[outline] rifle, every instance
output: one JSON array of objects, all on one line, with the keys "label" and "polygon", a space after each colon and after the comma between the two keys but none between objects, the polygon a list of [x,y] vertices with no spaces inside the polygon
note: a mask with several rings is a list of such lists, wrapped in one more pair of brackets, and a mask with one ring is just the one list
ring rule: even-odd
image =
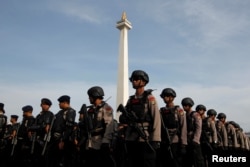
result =
[{"label": "rifle", "polygon": [[133,111],[128,112],[122,104],[120,104],[117,109],[117,111],[119,111],[123,113],[124,115],[125,113],[126,118],[127,118],[130,125],[135,128],[136,131],[141,138],[144,139],[144,140],[149,147],[154,153],[155,151],[155,150],[149,142],[148,140],[148,136],[146,134],[143,129],[143,125],[142,128],[139,126],[138,125],[137,119],[138,121],[138,119],[136,115]]},{"label": "rifle", "polygon": [[165,126],[162,116],[162,113],[160,113],[160,116],[163,128],[166,133],[167,139],[167,145],[168,145],[167,149],[169,152],[171,159],[175,158],[173,156],[173,155],[171,147],[172,141],[170,137],[168,128]]},{"label": "rifle", "polygon": [[86,104],[83,104],[80,111],[83,112],[84,116],[84,120],[87,133],[87,137],[89,141],[88,142],[88,146],[90,146],[91,142],[90,143],[91,139],[91,131],[93,130],[93,126],[91,118],[88,116],[88,113]]},{"label": "rifle", "polygon": [[20,125],[18,122],[16,133],[12,140],[12,146],[13,144],[10,156],[13,156],[16,144],[17,144],[17,137],[20,126]]},{"label": "rifle", "polygon": [[43,156],[46,150],[48,142],[50,141],[51,137],[51,133],[55,118],[54,116],[50,125],[49,131],[45,134],[44,139],[45,143],[41,154]]},{"label": "rifle", "polygon": [[29,153],[33,154],[34,153],[34,149],[37,136],[37,129],[41,127],[36,125],[37,123],[37,118],[35,121],[35,126],[34,127],[30,127],[29,130],[33,131],[32,138],[31,152]]},{"label": "rifle", "polygon": [[[88,143],[88,147],[91,147],[91,143],[92,133],[97,133],[103,130],[103,128],[94,129],[93,125],[92,120],[88,115],[87,107],[88,108],[92,107],[90,106],[85,105],[87,104],[83,104],[80,110],[80,113],[81,111],[84,115],[84,119],[87,135]],[[98,107],[100,108],[104,105],[105,105],[107,101],[111,98],[111,96],[106,100],[105,100],[103,104],[100,106]],[[82,144],[86,139],[84,136],[80,141],[80,144]]]}]

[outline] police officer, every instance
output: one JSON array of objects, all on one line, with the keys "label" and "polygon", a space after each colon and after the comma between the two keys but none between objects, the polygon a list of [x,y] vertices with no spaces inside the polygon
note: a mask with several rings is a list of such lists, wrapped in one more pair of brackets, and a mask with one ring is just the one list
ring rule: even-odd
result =
[{"label": "police officer", "polygon": [[[153,94],[151,94],[152,90],[145,90],[145,86],[149,83],[149,76],[145,71],[139,70],[134,70],[129,79],[132,85],[135,90],[135,94],[129,97],[125,108],[128,114],[122,113],[119,118],[120,125],[125,127],[125,138],[127,149],[127,153],[130,167],[139,167],[137,166],[146,167],[154,167],[156,164],[156,151],[159,147],[161,139],[161,121],[159,109],[157,101]],[[142,132],[143,133],[137,133]]]},{"label": "police officer", "polygon": [[87,92],[89,98],[90,106],[88,106],[87,112],[82,114],[84,114],[84,123],[86,132],[85,134],[87,139],[86,146],[86,166],[89,167],[91,166],[96,167],[103,165],[106,166],[111,166],[111,167],[116,165],[112,155],[112,141],[114,132],[113,125],[114,121],[113,116],[113,109],[108,103],[104,101],[104,90],[99,86],[94,86],[89,88]]},{"label": "police officer", "polygon": [[[4,138],[7,126],[7,119],[8,119],[6,115],[5,116],[4,103],[0,103],[0,157],[4,157],[4,153],[6,152],[4,152],[6,145],[6,139]],[[2,160],[0,160],[0,166],[4,166],[4,161]]]},{"label": "police officer", "polygon": [[[217,144],[218,139],[217,136],[217,132],[215,124],[215,118],[217,114],[217,112],[213,109],[209,109],[206,114],[207,116],[202,119],[202,130],[201,141],[201,145],[202,151],[206,166],[209,167],[213,165],[211,162],[212,154],[215,154],[217,147],[218,142]],[[196,108],[196,110],[206,110],[206,107],[203,105],[198,105]]]},{"label": "police officer", "polygon": [[235,151],[239,149],[240,147],[240,146],[237,141],[237,134],[236,130],[238,126],[239,125],[235,123],[237,122],[231,121],[226,121],[225,126],[227,131],[228,143],[228,149],[231,153],[231,151]]},{"label": "police officer", "polygon": [[60,110],[55,114],[55,119],[53,127],[53,146],[54,146],[49,153],[49,157],[53,164],[52,166],[58,166],[71,167],[73,164],[72,160],[75,158],[71,157],[75,154],[72,154],[74,146],[73,140],[72,140],[71,136],[73,132],[75,124],[76,110],[71,107],[70,102],[70,96],[66,95],[63,95],[58,98],[59,106]]},{"label": "police officer", "polygon": [[224,154],[228,149],[228,139],[227,130],[225,125],[226,121],[226,114],[224,113],[219,113],[216,118],[217,118],[216,123],[216,127],[218,138],[218,151],[221,153],[219,154]]},{"label": "police officer", "polygon": [[52,128],[54,121],[55,118],[53,112],[49,110],[52,104],[51,100],[47,98],[42,98],[40,103],[41,111],[36,117],[36,118],[34,126],[35,128],[36,126],[34,140],[35,144],[33,149],[35,158],[36,158],[35,166],[41,166],[45,167],[49,165],[48,158],[45,157],[47,157],[47,153],[50,143],[51,128]]},{"label": "police officer", "polygon": [[19,130],[20,124],[18,121],[18,115],[11,115],[10,119],[11,125],[8,130],[7,135],[8,136],[7,140],[7,144],[4,157],[2,158],[8,163],[5,165],[10,166],[14,166],[18,165],[17,152],[16,148],[17,144],[17,135]]},{"label": "police officer", "polygon": [[74,130],[74,138],[75,142],[74,143],[76,147],[76,166],[84,166],[86,162],[86,143],[87,139],[85,134],[86,134],[84,122],[84,112],[85,111],[81,110],[77,113],[79,113],[79,117]]},{"label": "police officer", "polygon": [[177,105],[174,104],[174,100],[176,97],[176,92],[171,88],[167,88],[163,89],[160,95],[166,105],[165,107],[161,107],[160,109],[162,121],[161,136],[160,158],[161,166],[169,166],[167,165],[178,167],[183,165],[182,158],[186,151],[187,141],[187,132],[186,117],[185,113],[181,107]]},{"label": "police officer", "polygon": [[234,121],[229,121],[228,123],[233,126],[233,127],[235,130],[236,135],[236,139],[237,147],[235,147],[235,150],[239,152],[243,152],[246,148],[245,145],[245,141],[244,137],[243,130],[240,126],[239,124]]},{"label": "police officer", "polygon": [[193,99],[189,97],[186,97],[182,99],[181,103],[184,110],[185,112],[186,110],[187,129],[187,139],[188,143],[187,150],[187,154],[186,154],[184,166],[190,167],[193,165],[196,167],[203,167],[205,166],[204,162],[204,158],[203,158],[200,144],[200,140],[202,129],[202,120],[200,114],[197,112],[192,110],[194,103]]},{"label": "police officer", "polygon": [[18,146],[19,146],[18,158],[19,158],[21,164],[27,166],[31,165],[32,161],[31,163],[32,158],[31,155],[32,146],[33,132],[30,128],[35,122],[35,118],[33,115],[33,107],[30,105],[26,105],[22,107],[23,115],[22,114],[23,118],[20,127],[18,135],[19,142]]},{"label": "police officer", "polygon": [[[4,104],[5,103],[0,103],[0,140],[2,140],[3,139],[7,124],[7,116],[5,115]],[[1,142],[0,145],[1,147]]]}]

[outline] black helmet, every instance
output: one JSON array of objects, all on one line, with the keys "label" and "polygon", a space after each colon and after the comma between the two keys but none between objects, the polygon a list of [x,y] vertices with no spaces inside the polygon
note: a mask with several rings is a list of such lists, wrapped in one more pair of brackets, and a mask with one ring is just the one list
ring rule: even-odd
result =
[{"label": "black helmet", "polygon": [[192,107],[194,105],[194,101],[189,97],[185,97],[187,98],[183,98],[181,102],[182,106],[188,105]]},{"label": "black helmet", "polygon": [[225,118],[226,120],[226,115],[223,113],[219,113],[217,117],[218,119]]},{"label": "black helmet", "polygon": [[215,115],[216,117],[217,113],[214,109],[210,109],[207,111],[207,115],[212,116],[210,115]]},{"label": "black helmet", "polygon": [[234,121],[230,121],[227,123],[231,124],[236,128],[240,128],[240,125]]},{"label": "black helmet", "polygon": [[1,110],[4,114],[5,112],[4,107],[4,103],[0,103],[0,112]]},{"label": "black helmet", "polygon": [[202,110],[206,111],[206,107],[204,105],[200,104],[196,106],[196,111]]},{"label": "black helmet", "polygon": [[146,85],[149,81],[149,78],[147,73],[141,70],[137,70],[133,71],[130,78],[129,79],[132,83],[133,79],[137,78],[140,79],[144,80],[146,83]]},{"label": "black helmet", "polygon": [[168,96],[176,97],[176,92],[171,88],[166,88],[164,89],[163,89],[161,94],[160,95],[161,98],[165,98],[163,97]]},{"label": "black helmet", "polygon": [[95,87],[91,87],[88,91],[89,92],[87,92],[90,97],[100,97],[104,96],[104,92],[102,88],[98,86],[93,86]]}]

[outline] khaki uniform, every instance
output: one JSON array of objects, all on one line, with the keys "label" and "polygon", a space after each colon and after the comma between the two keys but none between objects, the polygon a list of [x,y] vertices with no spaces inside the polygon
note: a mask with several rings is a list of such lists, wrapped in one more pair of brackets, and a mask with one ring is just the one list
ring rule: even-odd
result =
[{"label": "khaki uniform", "polygon": [[[147,98],[148,103],[146,104],[145,105],[145,114],[148,114],[152,116],[152,123],[146,122],[146,121],[141,124],[139,123],[138,125],[142,127],[147,135],[148,135],[148,140],[151,141],[161,141],[161,123],[160,114],[157,102],[155,98],[151,93]],[[139,138],[139,141],[143,141],[145,140],[141,138],[135,130],[134,132],[134,127],[132,126],[128,126],[126,129],[125,136],[125,140],[128,141],[137,141]],[[132,105],[133,102],[129,99],[127,103],[127,106]],[[143,96],[139,96],[141,97],[136,97],[138,100],[143,98]],[[134,111],[135,113],[138,111]]]},{"label": "khaki uniform", "polygon": [[195,166],[196,167],[203,167],[205,166],[204,159],[201,148],[200,142],[202,130],[202,119],[199,113],[195,111],[188,111],[190,112],[186,112],[187,126],[187,136],[188,140],[187,153],[185,157],[184,164],[184,166],[189,167]]},{"label": "khaki uniform", "polygon": [[228,146],[228,140],[227,131],[225,126],[224,123],[219,120],[216,121],[216,126],[218,137],[218,146],[221,148],[227,148]]},{"label": "khaki uniform", "polygon": [[244,150],[246,149],[245,142],[245,138],[243,132],[239,129],[237,127],[236,132],[237,140],[238,144],[237,148],[241,148],[239,149]]},{"label": "khaki uniform", "polygon": [[[103,143],[107,143],[110,144],[111,142],[114,131],[113,124],[112,126],[113,120],[113,110],[111,106],[109,104],[105,103],[104,106],[102,103],[100,108],[98,107],[90,107],[90,109],[88,111],[89,117],[93,118],[92,119],[92,123],[96,122],[93,125],[93,133],[90,139],[89,138],[86,146],[86,149],[91,148],[99,150],[101,146]],[[97,108],[97,112],[96,110]]]},{"label": "khaki uniform", "polygon": [[229,149],[236,148],[236,149],[240,147],[239,146],[237,142],[236,130],[235,129],[233,125],[229,123],[228,123],[226,127],[227,127],[228,142],[228,145]]},{"label": "khaki uniform", "polygon": [[[187,131],[186,116],[185,112],[179,107],[175,107],[174,112],[174,119],[176,120],[173,120],[175,123],[176,124],[174,128],[172,127],[167,126],[168,124],[167,120],[164,119],[164,115],[165,116],[169,113],[167,112],[172,112],[168,110],[170,109],[166,107],[162,107],[164,108],[161,108],[161,112],[163,119],[165,125],[169,132],[169,133],[171,140],[172,143],[179,143],[183,145],[187,145]],[[163,133],[162,136],[163,137]],[[161,139],[163,140],[165,139]]]},{"label": "khaki uniform", "polygon": [[208,133],[211,133],[207,136],[209,136],[209,143],[217,143],[218,141],[217,132],[215,122],[212,118],[208,118],[207,123],[208,123],[208,127],[210,132]]},{"label": "khaki uniform", "polygon": [[192,140],[190,142],[192,141],[196,143],[200,144],[200,140],[202,129],[202,121],[201,117],[199,113],[193,111],[193,112],[186,113],[187,117],[187,128],[188,140]]},{"label": "khaki uniform", "polygon": [[250,149],[250,141],[249,137],[246,137],[248,136],[244,133],[243,133],[245,141],[245,148],[248,152]]}]

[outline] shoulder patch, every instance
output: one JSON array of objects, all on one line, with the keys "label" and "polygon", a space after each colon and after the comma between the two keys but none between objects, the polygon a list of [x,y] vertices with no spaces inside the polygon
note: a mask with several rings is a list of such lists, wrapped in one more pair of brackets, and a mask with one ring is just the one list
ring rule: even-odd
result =
[{"label": "shoulder patch", "polygon": [[109,106],[107,106],[106,105],[105,110],[110,111],[113,109]]},{"label": "shoulder patch", "polygon": [[196,114],[197,119],[200,120],[201,118],[202,117],[198,114]]},{"label": "shoulder patch", "polygon": [[178,108],[178,112],[182,117],[184,114],[184,110],[180,108]]},{"label": "shoulder patch", "polygon": [[149,101],[155,101],[155,97],[153,95],[149,95],[148,98]]},{"label": "shoulder patch", "polygon": [[155,97],[151,95],[152,96],[148,96],[148,100],[153,106],[155,103]]}]

